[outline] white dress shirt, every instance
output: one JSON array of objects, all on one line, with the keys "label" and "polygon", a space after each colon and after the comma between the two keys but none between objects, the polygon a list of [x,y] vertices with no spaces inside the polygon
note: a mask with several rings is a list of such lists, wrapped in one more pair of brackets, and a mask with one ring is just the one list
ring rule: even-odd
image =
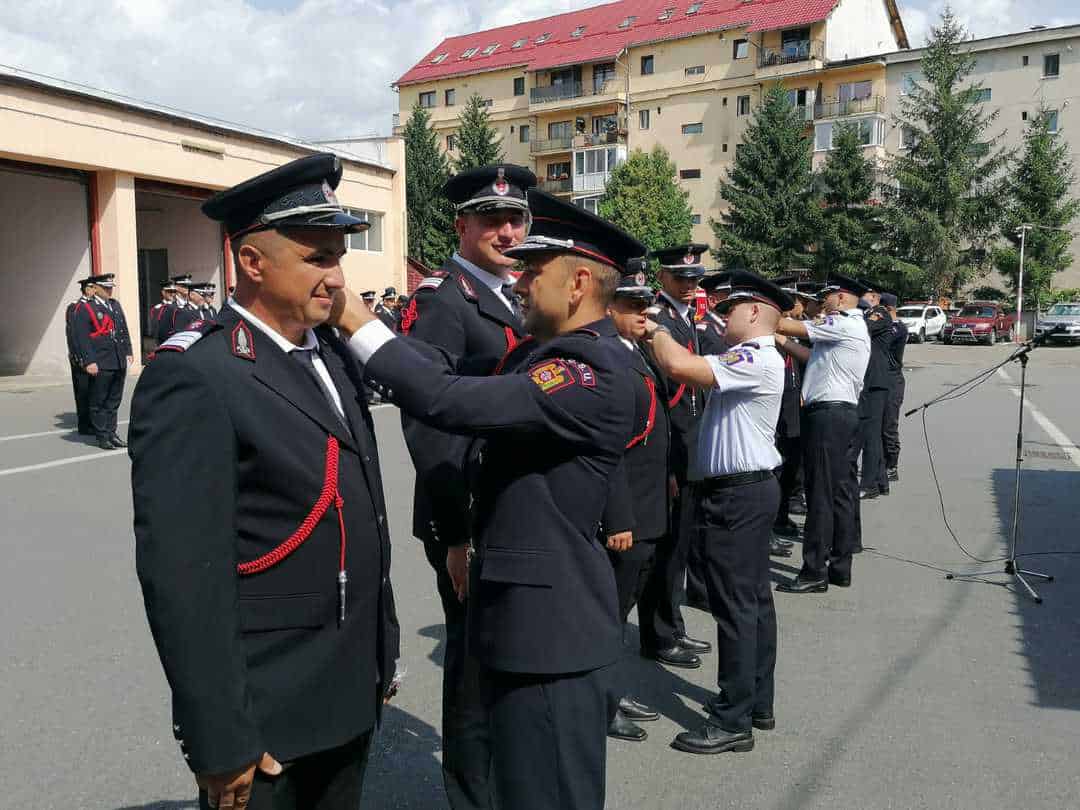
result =
[{"label": "white dress shirt", "polygon": [[512,305],[503,292],[503,286],[514,283],[509,279],[501,277],[486,271],[462,257],[459,253],[455,252],[452,258],[463,267],[481,283],[490,289],[513,315],[514,310]]},{"label": "white dress shirt", "polygon": [[770,335],[756,338],[736,345],[722,355],[708,355],[704,357],[712,369],[716,381],[703,414],[698,441],[698,454],[704,475],[708,478],[743,473],[772,470],[781,465],[782,459],[775,446],[775,436],[784,386],[785,364],[776,348],[774,338]]},{"label": "white dress shirt", "polygon": [[659,297],[665,300],[682,318],[687,324],[693,326],[694,322],[689,313],[690,309],[689,305],[676,300],[669,296],[664,290],[659,291]]},{"label": "white dress shirt", "polygon": [[805,404],[833,401],[858,404],[871,351],[871,343],[862,311],[857,308],[841,312],[826,314],[806,323],[807,334],[812,344],[811,355],[804,371],[802,394]]},{"label": "white dress shirt", "polygon": [[[305,329],[303,345],[296,345],[234,301],[234,299],[228,298],[228,305],[253,326],[258,329],[268,337],[286,354],[299,350],[311,350],[313,365],[317,373],[330,392],[339,415],[345,419],[345,414],[339,392],[318,350],[319,345],[317,337],[311,329]],[[377,321],[385,329],[385,325]]]}]

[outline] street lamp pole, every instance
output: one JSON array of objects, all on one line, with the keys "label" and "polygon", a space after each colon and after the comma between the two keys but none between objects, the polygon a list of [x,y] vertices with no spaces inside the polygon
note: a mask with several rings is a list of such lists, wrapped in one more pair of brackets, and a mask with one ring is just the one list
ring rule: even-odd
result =
[{"label": "street lamp pole", "polygon": [[1026,233],[1028,229],[1033,226],[1027,224],[1023,224],[1018,229],[1021,238],[1020,247],[1017,294],[1017,303],[1016,324],[1014,330],[1014,341],[1021,344],[1022,338],[1020,333],[1023,325],[1022,316],[1023,288],[1023,277]]}]

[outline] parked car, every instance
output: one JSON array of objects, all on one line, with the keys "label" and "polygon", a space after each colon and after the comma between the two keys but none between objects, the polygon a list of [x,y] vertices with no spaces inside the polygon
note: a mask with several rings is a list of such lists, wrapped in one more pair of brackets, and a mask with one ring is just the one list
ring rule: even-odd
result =
[{"label": "parked car", "polygon": [[992,345],[1000,339],[1012,339],[1014,316],[1007,314],[997,302],[968,302],[961,308],[959,313],[948,321],[943,330],[942,337],[944,343],[949,344],[954,342],[981,343]]},{"label": "parked car", "polygon": [[1080,302],[1061,302],[1052,305],[1048,311],[1038,319],[1035,329],[1036,338],[1045,335],[1047,342],[1071,344],[1080,343]]},{"label": "parked car", "polygon": [[947,321],[947,317],[940,307],[934,305],[906,304],[897,310],[898,319],[907,327],[909,334],[909,339],[922,344],[929,338],[940,337]]}]

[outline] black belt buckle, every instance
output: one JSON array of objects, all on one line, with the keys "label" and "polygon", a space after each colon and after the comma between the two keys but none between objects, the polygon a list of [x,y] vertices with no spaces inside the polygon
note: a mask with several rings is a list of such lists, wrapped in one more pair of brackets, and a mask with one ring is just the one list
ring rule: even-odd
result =
[{"label": "black belt buckle", "polygon": [[764,481],[776,476],[772,470],[761,470],[713,477],[707,479],[704,483],[705,487],[710,490],[717,490]]}]

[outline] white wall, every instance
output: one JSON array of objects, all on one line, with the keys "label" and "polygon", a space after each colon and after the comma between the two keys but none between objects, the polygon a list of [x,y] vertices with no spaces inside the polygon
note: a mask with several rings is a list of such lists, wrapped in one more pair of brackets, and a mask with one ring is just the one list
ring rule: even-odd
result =
[{"label": "white wall", "polygon": [[826,39],[826,58],[831,61],[839,61],[892,51],[899,47],[886,10],[885,0],[841,0],[828,19]]},{"label": "white wall", "polygon": [[201,201],[136,190],[137,245],[139,249],[164,249],[168,250],[169,276],[190,274],[195,281],[211,281],[218,285],[219,294],[215,302],[219,305],[224,298],[224,280],[221,275],[223,259],[220,224],[203,215],[200,209]]}]

